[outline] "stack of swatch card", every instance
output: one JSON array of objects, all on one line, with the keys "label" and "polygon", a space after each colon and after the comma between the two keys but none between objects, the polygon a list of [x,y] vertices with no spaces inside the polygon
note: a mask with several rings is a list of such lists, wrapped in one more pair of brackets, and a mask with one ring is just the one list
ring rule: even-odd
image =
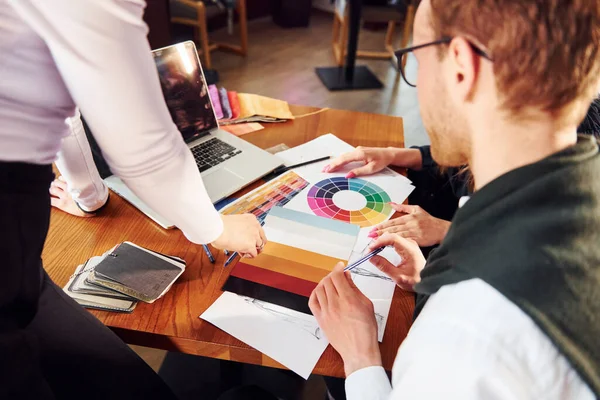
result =
[{"label": "stack of swatch card", "polygon": [[215,85],[209,85],[209,93],[214,111],[220,125],[225,125],[256,122],[283,122],[294,119],[288,104],[286,101],[270,98],[254,94],[240,93],[232,91],[228,91],[224,88],[219,88]]},{"label": "stack of swatch card", "polygon": [[138,301],[151,303],[163,296],[185,270],[185,261],[176,257],[164,255],[144,248],[129,242],[123,242],[101,256],[93,257],[84,264],[77,267],[64,289],[67,294],[82,306],[88,308],[120,312],[132,312]]}]

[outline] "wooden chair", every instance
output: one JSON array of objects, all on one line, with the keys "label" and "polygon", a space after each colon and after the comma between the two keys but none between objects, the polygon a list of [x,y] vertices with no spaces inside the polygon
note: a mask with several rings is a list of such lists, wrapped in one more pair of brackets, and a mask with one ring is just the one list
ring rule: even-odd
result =
[{"label": "wooden chair", "polygon": [[236,10],[239,18],[239,33],[240,45],[235,45],[224,43],[209,43],[207,28],[207,21],[209,17],[222,13],[222,10],[215,6],[206,7],[203,1],[199,0],[170,0],[171,10],[171,22],[177,24],[181,24],[194,27],[195,40],[200,44],[200,53],[203,58],[203,67],[210,70],[212,67],[210,52],[217,49],[228,51],[245,57],[247,56],[248,42],[246,5],[246,0],[237,0]]},{"label": "wooden chair", "polygon": [[[363,6],[362,11],[362,19],[371,22],[387,22],[388,25],[384,42],[385,51],[373,51],[357,50],[357,58],[361,58],[385,60],[390,59],[395,62],[394,50],[396,49],[394,42],[395,28],[397,23],[403,23],[404,29],[400,44],[398,48],[402,48],[407,46],[412,35],[412,30],[416,8],[417,0],[410,0],[405,15],[390,7],[375,7]],[[341,7],[336,7],[334,14],[332,42],[333,53],[336,62],[338,66],[343,66],[345,62],[345,57],[347,48],[348,28],[348,8],[343,0]]]}]

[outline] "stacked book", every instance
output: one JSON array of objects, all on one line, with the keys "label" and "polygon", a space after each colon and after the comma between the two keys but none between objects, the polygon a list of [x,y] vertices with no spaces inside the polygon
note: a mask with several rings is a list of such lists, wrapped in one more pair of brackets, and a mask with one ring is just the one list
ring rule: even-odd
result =
[{"label": "stacked book", "polygon": [[101,256],[93,257],[84,264],[77,267],[64,289],[65,293],[81,305],[88,308],[120,312],[132,312],[138,301],[151,303],[164,295],[178,278],[185,270],[185,261],[177,257],[167,256],[144,248],[129,242],[123,242]]}]

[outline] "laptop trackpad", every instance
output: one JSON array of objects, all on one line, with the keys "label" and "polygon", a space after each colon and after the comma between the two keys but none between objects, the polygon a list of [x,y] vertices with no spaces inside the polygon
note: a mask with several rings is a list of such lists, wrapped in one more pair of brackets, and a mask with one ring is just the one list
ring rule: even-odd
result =
[{"label": "laptop trackpad", "polygon": [[240,189],[244,186],[245,180],[236,174],[225,168],[221,168],[208,174],[202,174],[202,178],[207,191],[211,200],[216,201]]}]

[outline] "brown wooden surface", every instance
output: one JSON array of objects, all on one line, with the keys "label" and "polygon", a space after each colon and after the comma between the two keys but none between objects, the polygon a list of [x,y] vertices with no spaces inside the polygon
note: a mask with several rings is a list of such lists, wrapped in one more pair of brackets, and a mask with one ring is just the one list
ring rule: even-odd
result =
[{"label": "brown wooden surface", "polygon": [[[211,265],[201,246],[188,242],[179,230],[164,230],[113,193],[107,209],[95,218],[76,218],[53,208],[49,233],[43,255],[45,267],[52,279],[60,286],[64,286],[77,265],[96,255],[100,255],[116,244],[126,240],[156,251],[181,257],[187,261],[186,271],[165,296],[152,304],[139,303],[133,313],[125,314],[97,311],[92,311],[103,323],[110,327],[127,343],[241,362],[283,368],[280,364],[199,318],[202,313],[216,300],[231,268],[223,269],[224,253],[212,250],[218,262]],[[311,107],[291,107],[295,115],[318,112],[290,122],[266,125],[264,130],[245,135],[245,139],[263,148],[283,143],[293,147],[326,133],[333,133],[354,146],[403,146],[403,127],[401,118],[339,110],[322,110]],[[381,350],[385,368],[390,370],[398,348],[408,331],[414,307],[414,296],[396,288]],[[314,373],[329,376],[343,376],[343,366],[339,355],[329,346],[316,367]],[[251,190],[260,184],[256,183],[245,190]]]}]

